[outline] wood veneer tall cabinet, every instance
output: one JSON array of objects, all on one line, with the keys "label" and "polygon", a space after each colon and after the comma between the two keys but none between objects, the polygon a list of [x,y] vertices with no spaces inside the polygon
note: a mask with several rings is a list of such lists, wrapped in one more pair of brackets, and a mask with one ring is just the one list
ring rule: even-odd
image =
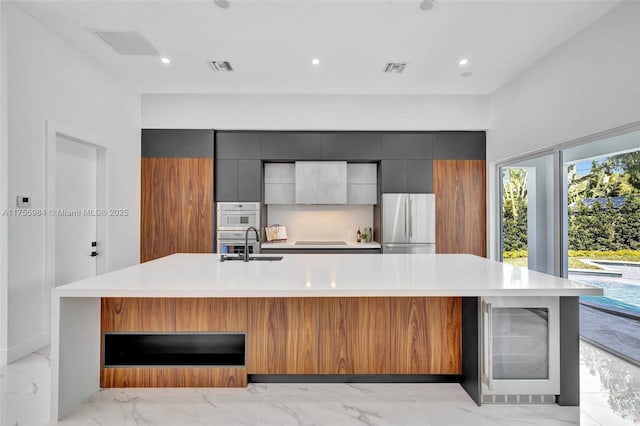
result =
[{"label": "wood veneer tall cabinet", "polygon": [[436,196],[436,253],[466,253],[486,257],[486,166],[485,160],[434,160],[433,168],[434,180],[434,192]]},{"label": "wood veneer tall cabinet", "polygon": [[140,261],[144,262],[175,253],[209,253],[214,251],[214,225],[213,192],[214,160],[213,156],[214,132],[210,130],[143,129],[142,133]]},{"label": "wood veneer tall cabinet", "polygon": [[433,191],[436,196],[436,253],[466,253],[486,257],[486,145],[484,132],[434,132]]}]

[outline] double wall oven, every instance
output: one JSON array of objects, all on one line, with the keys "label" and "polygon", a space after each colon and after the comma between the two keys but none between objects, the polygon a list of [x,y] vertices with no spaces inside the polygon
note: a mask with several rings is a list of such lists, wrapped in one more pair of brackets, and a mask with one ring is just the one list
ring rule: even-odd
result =
[{"label": "double wall oven", "polygon": [[[256,202],[219,202],[217,205],[217,252],[225,254],[244,254],[246,230],[250,227],[255,227],[260,233],[260,203]],[[254,232],[250,232],[248,243],[249,254],[260,252],[260,243],[256,240]]]}]

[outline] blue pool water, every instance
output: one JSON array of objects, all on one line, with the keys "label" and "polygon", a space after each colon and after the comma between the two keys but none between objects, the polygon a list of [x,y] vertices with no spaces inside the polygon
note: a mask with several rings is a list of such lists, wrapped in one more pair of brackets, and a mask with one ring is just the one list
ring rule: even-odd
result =
[{"label": "blue pool water", "polygon": [[583,280],[585,279],[575,279],[604,289],[604,296],[584,296],[580,297],[581,301],[589,302],[613,309],[628,311],[640,315],[640,285],[629,284],[613,281],[605,281],[601,278],[597,280],[593,279]]}]

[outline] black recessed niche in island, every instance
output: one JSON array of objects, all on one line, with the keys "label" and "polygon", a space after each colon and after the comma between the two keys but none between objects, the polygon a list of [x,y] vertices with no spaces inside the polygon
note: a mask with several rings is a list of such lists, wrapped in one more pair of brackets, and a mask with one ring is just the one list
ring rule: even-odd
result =
[{"label": "black recessed niche in island", "polygon": [[117,332],[108,332],[103,335],[103,345],[104,367],[181,366],[222,367],[245,367],[246,337],[245,333],[220,333],[198,332],[187,333]]}]

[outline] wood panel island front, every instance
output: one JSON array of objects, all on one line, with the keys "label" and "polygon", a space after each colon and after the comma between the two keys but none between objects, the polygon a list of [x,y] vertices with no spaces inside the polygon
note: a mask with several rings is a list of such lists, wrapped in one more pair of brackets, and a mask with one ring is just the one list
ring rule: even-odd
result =
[{"label": "wood panel island front", "polygon": [[577,295],[602,295],[600,289],[470,255],[381,254],[287,255],[280,261],[220,261],[216,254],[177,254],[53,289],[52,332],[52,420],[60,419],[101,387],[244,387],[248,381],[335,381],[458,382],[479,405],[481,400],[481,297],[552,297],[560,300],[560,404],[577,405],[578,379]]}]

